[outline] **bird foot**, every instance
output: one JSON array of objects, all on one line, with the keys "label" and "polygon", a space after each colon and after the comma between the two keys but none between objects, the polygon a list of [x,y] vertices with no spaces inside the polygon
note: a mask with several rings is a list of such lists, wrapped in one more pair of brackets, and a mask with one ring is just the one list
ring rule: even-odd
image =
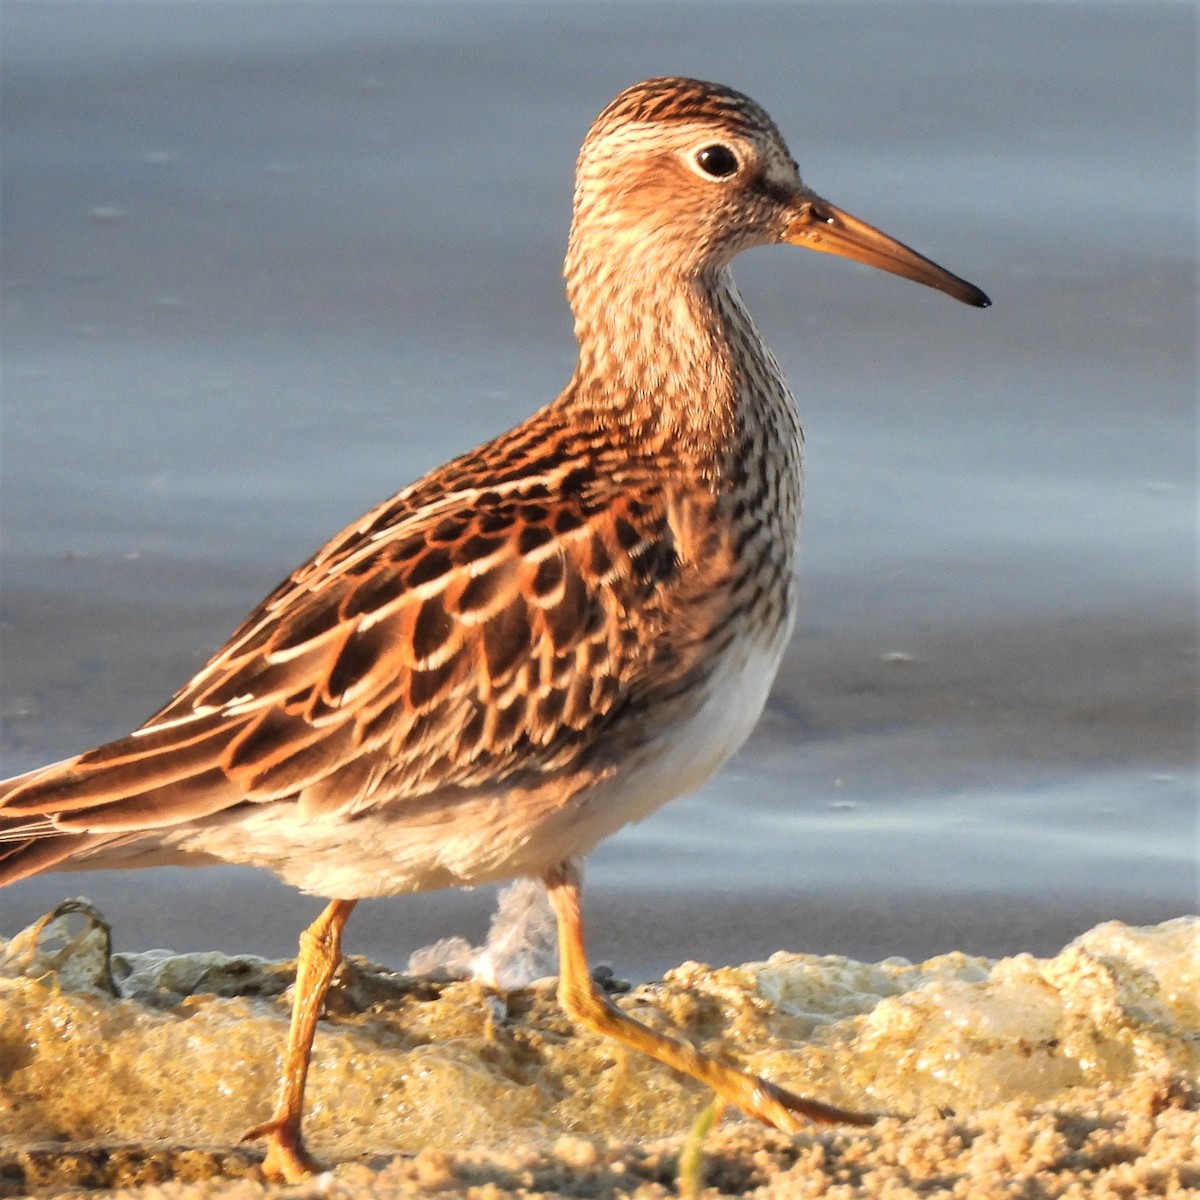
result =
[{"label": "bird foot", "polygon": [[261,1139],[267,1142],[267,1151],[261,1167],[263,1174],[268,1181],[292,1184],[301,1182],[324,1169],[318,1161],[312,1157],[304,1146],[297,1123],[285,1117],[274,1116],[269,1120],[247,1131],[240,1140],[246,1142]]},{"label": "bird foot", "polygon": [[841,1124],[863,1127],[872,1125],[879,1119],[876,1115],[846,1110],[795,1094],[764,1079],[752,1077],[754,1086],[747,1092],[729,1100],[748,1115],[785,1133],[797,1133],[810,1124],[836,1125]]}]

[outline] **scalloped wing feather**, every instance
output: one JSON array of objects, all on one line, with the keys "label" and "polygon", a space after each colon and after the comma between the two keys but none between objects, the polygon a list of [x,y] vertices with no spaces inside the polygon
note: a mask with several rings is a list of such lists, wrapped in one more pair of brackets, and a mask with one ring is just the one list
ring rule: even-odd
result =
[{"label": "scalloped wing feather", "polygon": [[[685,630],[678,613],[679,519],[659,489],[637,490],[624,478],[619,495],[593,474],[592,491],[546,502],[558,480],[542,476],[442,492],[434,477],[396,497],[338,537],[284,583],[247,619],[226,645],[163,710],[130,736],[0,786],[0,843],[9,843],[0,882],[22,867],[18,844],[30,861],[88,852],[104,839],[194,822],[239,805],[297,797],[307,813],[344,815],[440,790],[500,783],[513,775],[558,770],[589,753],[598,732],[634,696],[652,658],[662,667],[672,630]],[[39,848],[47,836],[59,842],[65,854]],[[435,503],[420,505],[423,490],[438,495]]]}]

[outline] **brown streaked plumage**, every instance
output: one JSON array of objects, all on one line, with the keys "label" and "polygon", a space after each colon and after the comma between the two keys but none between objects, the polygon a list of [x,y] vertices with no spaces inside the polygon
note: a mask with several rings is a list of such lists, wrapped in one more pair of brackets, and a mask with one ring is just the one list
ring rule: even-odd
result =
[{"label": "brown streaked plumage", "polygon": [[759,715],[792,625],[795,539],[801,500],[801,433],[789,390],[736,293],[727,265],[746,246],[788,242],[863,260],[984,307],[983,293],[808,191],[770,117],[747,97],[720,86],[684,79],[652,79],[626,90],[596,119],[580,154],[566,276],[579,344],[578,368],[561,396],[516,428],[426,476],[346,529],[281,584],[167,706],[130,736],[0,785],[0,886],[49,868],[224,861],[265,866],[304,890],[335,899],[303,937],[281,1096],[273,1117],[250,1134],[268,1139],[267,1173],[294,1180],[313,1169],[299,1130],[312,1033],[340,953],[341,930],[358,898],[535,875],[545,879],[560,923],[560,998],[574,1017],[702,1080],[749,1114],[787,1130],[808,1120],[869,1121],[792,1094],[642,1026],[603,999],[588,974],[579,906],[579,860],[602,838],[705,780],[746,737]]}]

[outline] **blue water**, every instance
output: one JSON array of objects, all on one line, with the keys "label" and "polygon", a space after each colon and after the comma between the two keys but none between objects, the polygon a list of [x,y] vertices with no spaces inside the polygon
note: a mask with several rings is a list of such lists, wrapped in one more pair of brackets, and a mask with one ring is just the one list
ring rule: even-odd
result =
[{"label": "blue water", "polygon": [[[564,383],[574,356],[560,276],[575,150],[592,117],[622,86],[649,74],[690,73],[742,87],[772,111],[814,188],[985,287],[996,303],[986,314],[843,262],[789,250],[753,251],[738,264],[739,283],[795,387],[809,436],[802,618],[763,727],[722,778],[602,847],[590,868],[593,942],[629,973],[688,958],[733,959],[782,947],[858,954],[1049,951],[1099,919],[1156,920],[1196,908],[1195,7],[1133,4],[486,5],[5,3],[0,46],[4,281],[0,532],[3,765],[14,772],[122,733],[159,705],[278,578],[345,522],[436,463],[523,418]],[[116,919],[118,942],[286,952],[312,903],[251,872],[35,879],[0,895],[0,929],[10,932],[68,892],[91,894]],[[399,963],[421,941],[485,923],[490,895],[434,897],[366,906],[351,928],[353,947]]]}]

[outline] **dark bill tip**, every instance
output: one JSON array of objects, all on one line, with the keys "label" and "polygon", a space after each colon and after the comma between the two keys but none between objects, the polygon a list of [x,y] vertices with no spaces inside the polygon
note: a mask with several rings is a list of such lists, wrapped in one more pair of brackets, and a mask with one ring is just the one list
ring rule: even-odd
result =
[{"label": "dark bill tip", "polygon": [[789,222],[786,235],[788,241],[818,251],[848,258],[917,282],[940,291],[968,305],[980,308],[991,307],[991,300],[981,289],[959,277],[888,235],[810,193],[800,197]]}]

